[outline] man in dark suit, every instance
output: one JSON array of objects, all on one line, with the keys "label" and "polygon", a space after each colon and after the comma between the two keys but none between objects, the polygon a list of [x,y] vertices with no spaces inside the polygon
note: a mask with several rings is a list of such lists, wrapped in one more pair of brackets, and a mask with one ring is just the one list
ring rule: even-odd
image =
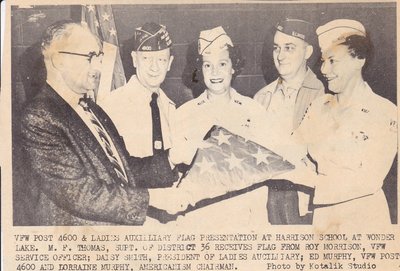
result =
[{"label": "man in dark suit", "polygon": [[34,195],[32,202],[33,225],[103,225],[116,224],[139,225],[144,223],[149,202],[149,191],[140,184],[151,183],[155,187],[169,187],[178,177],[171,169],[167,151],[146,159],[129,157],[123,141],[110,118],[88,97],[98,85],[102,55],[101,44],[88,28],[82,25],[68,21],[55,23],[46,30],[43,36],[41,45],[47,74],[47,83],[27,106],[22,114],[21,121],[22,146],[30,173],[28,183]]}]

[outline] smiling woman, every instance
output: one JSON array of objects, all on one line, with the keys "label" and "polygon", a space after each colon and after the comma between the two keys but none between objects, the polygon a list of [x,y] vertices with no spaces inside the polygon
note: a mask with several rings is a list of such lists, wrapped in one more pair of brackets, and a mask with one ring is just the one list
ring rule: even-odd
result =
[{"label": "smiling woman", "polygon": [[234,70],[232,67],[232,62],[229,56],[228,50],[225,50],[212,55],[207,55],[203,56],[203,62],[202,69],[204,76],[204,81],[208,89],[209,95],[218,95],[223,94],[229,92],[232,78],[233,73],[234,75]]},{"label": "smiling woman", "polygon": [[[187,149],[201,146],[204,138],[214,125],[221,126],[233,133],[249,139],[254,139],[258,132],[262,130],[266,114],[263,107],[256,101],[240,94],[231,87],[232,80],[242,70],[244,63],[239,51],[233,44],[230,38],[221,27],[203,31],[200,34],[197,61],[197,72],[201,72],[206,88],[200,96],[184,104],[177,109],[176,119],[179,129],[175,133],[172,151],[176,149]],[[264,226],[268,223],[266,215],[265,204],[259,201],[266,201],[266,187],[245,194],[241,199],[229,200],[212,205],[207,208],[208,220],[201,219],[202,212],[194,212],[190,214],[186,214],[185,218],[178,221],[179,226],[190,226],[195,221],[199,228],[201,223],[208,227],[219,227],[223,225],[234,225],[238,227],[249,227]],[[193,155],[180,161],[189,165],[192,161]],[[203,189],[211,189],[209,186]]]},{"label": "smiling woman", "polygon": [[[257,125],[262,123],[261,117],[265,115],[265,110],[256,102],[252,99],[241,95],[236,90],[231,87],[232,80],[241,72],[244,66],[244,61],[241,55],[239,48],[234,46],[230,38],[221,26],[200,32],[198,54],[196,61],[195,77],[202,78],[206,88],[199,97],[186,103],[179,108],[177,114],[177,121],[180,125],[185,124],[185,127],[181,127],[178,132],[178,143],[189,141],[200,143],[213,125],[219,125],[239,135],[251,133]],[[196,120],[196,125],[192,125],[194,120]]]},{"label": "smiling woman", "polygon": [[324,51],[322,55],[322,63],[321,71],[328,82],[329,90],[337,94],[352,93],[358,81],[362,80],[362,72],[365,68],[369,59],[369,55],[371,50],[371,44],[368,36],[352,35],[346,37],[344,41],[337,46],[335,46]]},{"label": "smiling woman", "polygon": [[327,81],[329,89],[333,94],[327,94],[314,101],[309,108],[300,126],[294,133],[294,138],[307,146],[303,154],[298,157],[308,166],[295,168],[287,177],[294,182],[315,188],[315,194],[313,202],[315,207],[313,224],[322,231],[353,228],[357,229],[367,224],[372,228],[381,226],[390,223],[388,205],[382,188],[385,177],[390,169],[397,151],[397,111],[396,106],[386,99],[374,93],[362,76],[362,71],[368,58],[371,46],[364,26],[357,21],[340,19],[332,21],[318,28],[317,32],[321,49],[323,62],[321,70]]}]

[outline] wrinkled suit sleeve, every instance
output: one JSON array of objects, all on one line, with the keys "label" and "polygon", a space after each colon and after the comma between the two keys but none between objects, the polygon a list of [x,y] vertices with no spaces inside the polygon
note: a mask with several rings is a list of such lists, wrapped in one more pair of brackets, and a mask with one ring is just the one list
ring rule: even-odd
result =
[{"label": "wrinkled suit sleeve", "polygon": [[50,113],[44,110],[33,108],[28,108],[22,117],[21,125],[23,148],[29,160],[32,171],[31,182],[36,182],[40,190],[59,207],[75,216],[89,220],[109,222],[120,224],[139,225],[143,224],[145,220],[149,197],[147,189],[128,187],[123,188],[115,183],[97,178],[86,169],[82,159],[86,154],[77,148],[75,143],[67,136],[67,132],[61,121],[53,118]]},{"label": "wrinkled suit sleeve", "polygon": [[172,169],[168,159],[168,150],[157,153],[152,156],[142,158],[132,157],[129,158],[129,163],[132,171],[134,175],[136,181],[139,187],[152,188],[159,188],[168,187],[172,186],[174,182],[178,180],[178,172],[176,169]]}]

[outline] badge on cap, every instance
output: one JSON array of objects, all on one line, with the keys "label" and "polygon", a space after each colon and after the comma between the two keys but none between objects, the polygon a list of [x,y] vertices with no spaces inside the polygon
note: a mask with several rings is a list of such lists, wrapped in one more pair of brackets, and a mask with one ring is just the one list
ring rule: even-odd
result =
[{"label": "badge on cap", "polygon": [[303,20],[297,19],[292,19],[286,18],[286,19],[280,22],[276,25],[276,30],[286,34],[300,39],[310,43],[312,39],[312,36],[315,36],[314,31],[314,26],[309,22]]},{"label": "badge on cap", "polygon": [[233,44],[230,38],[226,33],[222,27],[223,26],[218,26],[218,27],[208,30],[201,31],[200,34],[198,42],[198,53],[201,55],[206,55],[217,52],[227,49],[228,44],[229,45],[233,47]]},{"label": "badge on cap", "polygon": [[152,23],[147,23],[141,27],[135,29],[134,38],[134,51],[159,51],[171,47],[172,42],[167,31],[165,26],[161,25],[151,22]]}]

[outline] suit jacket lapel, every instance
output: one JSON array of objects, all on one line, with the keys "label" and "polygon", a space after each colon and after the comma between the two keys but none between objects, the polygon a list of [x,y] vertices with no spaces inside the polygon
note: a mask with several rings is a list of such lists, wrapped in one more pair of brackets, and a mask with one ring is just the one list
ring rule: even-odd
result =
[{"label": "suit jacket lapel", "polygon": [[66,115],[64,117],[66,126],[67,126],[70,133],[77,137],[79,143],[84,145],[92,152],[94,156],[98,158],[107,169],[107,170],[114,178],[118,178],[114,170],[112,165],[99,142],[81,118],[71,106],[59,95],[50,87],[48,87],[48,93],[54,100],[60,109],[60,112],[62,112]]},{"label": "suit jacket lapel", "polygon": [[98,118],[99,118],[107,132],[113,141],[115,148],[116,148],[124,167],[129,181],[131,185],[132,186],[136,186],[133,175],[130,169],[129,162],[126,160],[129,156],[122,138],[118,132],[112,121],[104,111],[96,104],[94,104],[91,108]]}]

